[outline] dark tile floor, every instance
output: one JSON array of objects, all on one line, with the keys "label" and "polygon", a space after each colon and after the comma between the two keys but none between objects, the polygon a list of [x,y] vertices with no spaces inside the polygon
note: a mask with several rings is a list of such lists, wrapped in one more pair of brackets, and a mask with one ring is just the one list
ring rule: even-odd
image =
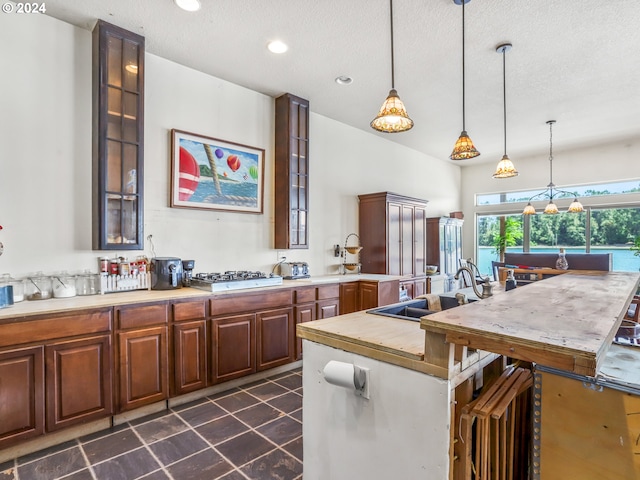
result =
[{"label": "dark tile floor", "polygon": [[0,464],[0,480],[130,480],[137,479],[210,480],[217,479],[232,480],[261,479],[296,480],[302,478],[302,383],[301,370],[297,369],[211,396],[47,449]]}]

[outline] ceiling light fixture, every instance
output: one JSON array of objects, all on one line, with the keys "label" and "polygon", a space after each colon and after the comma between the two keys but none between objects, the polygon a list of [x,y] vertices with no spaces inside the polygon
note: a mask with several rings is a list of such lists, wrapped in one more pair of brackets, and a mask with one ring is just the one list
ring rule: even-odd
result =
[{"label": "ceiling light fixture", "polygon": [[471,0],[454,0],[454,3],[462,5],[462,111],[463,127],[460,135],[454,146],[454,148],[450,156],[450,159],[455,160],[462,160],[474,158],[480,155],[480,153],[475,147],[472,140],[471,140],[466,131],[465,124],[465,22],[464,5]]},{"label": "ceiling light fixture", "polygon": [[350,85],[353,81],[353,79],[351,77],[347,76],[339,76],[335,78],[335,82],[340,85]]},{"label": "ceiling light fixture", "polygon": [[288,46],[283,42],[279,40],[275,40],[275,41],[270,42],[267,47],[272,53],[280,54],[284,53],[288,50]]},{"label": "ceiling light fixture", "polygon": [[583,211],[584,209],[582,205],[578,200],[576,192],[570,192],[558,189],[552,179],[552,164],[553,160],[552,145],[552,127],[556,120],[550,120],[546,122],[549,126],[550,136],[549,163],[550,179],[547,189],[533,196],[529,199],[528,203],[523,212],[524,215],[534,215],[536,212],[530,201],[538,197],[545,196],[549,198],[549,202],[545,208],[543,213],[548,214],[558,214],[558,207],[554,202],[554,198],[559,192],[569,196],[574,196],[574,200],[570,205],[567,212],[574,213],[578,213]]},{"label": "ceiling light fixture", "polygon": [[186,11],[193,12],[200,10],[201,6],[200,1],[198,0],[174,0],[175,4],[182,9]]},{"label": "ceiling light fixture", "polygon": [[506,113],[506,64],[505,55],[512,47],[512,45],[508,43],[500,45],[496,48],[496,52],[502,53],[503,59],[503,111],[504,133],[504,154],[501,160],[498,164],[495,173],[493,174],[493,178],[510,178],[518,175],[518,173],[507,154]]},{"label": "ceiling light fixture", "polygon": [[371,121],[370,126],[377,131],[388,133],[396,133],[406,131],[413,127],[413,122],[406,112],[405,106],[395,90],[394,77],[394,54],[393,31],[393,0],[390,1],[391,49],[391,89],[388,96],[379,111],[376,117]]}]

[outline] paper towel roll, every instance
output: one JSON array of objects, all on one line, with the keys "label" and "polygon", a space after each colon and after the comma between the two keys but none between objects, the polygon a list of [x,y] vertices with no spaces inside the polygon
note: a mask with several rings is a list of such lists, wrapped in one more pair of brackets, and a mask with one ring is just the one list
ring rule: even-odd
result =
[{"label": "paper towel roll", "polygon": [[354,381],[354,365],[342,362],[334,361],[329,361],[324,368],[323,374],[326,381],[331,384],[347,388],[353,390],[357,390]]}]

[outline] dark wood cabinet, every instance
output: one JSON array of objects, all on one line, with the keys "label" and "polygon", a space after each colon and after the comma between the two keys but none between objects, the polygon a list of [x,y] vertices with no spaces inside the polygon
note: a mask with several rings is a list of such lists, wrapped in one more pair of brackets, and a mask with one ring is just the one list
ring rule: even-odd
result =
[{"label": "dark wood cabinet", "polygon": [[[296,326],[300,323],[316,320],[316,306],[315,302],[296,305],[294,308],[294,317]],[[296,336],[295,329],[293,333],[295,338],[295,360],[300,360],[302,357],[302,340]]]},{"label": "dark wood cabinet", "polygon": [[168,305],[164,303],[125,307],[115,307],[117,326],[117,344],[116,365],[118,377],[117,411],[126,411],[163,400],[168,397]]},{"label": "dark wood cabinet", "polygon": [[295,352],[294,338],[295,336],[293,314],[293,308],[282,309],[256,313],[256,357],[257,361],[256,370],[260,371],[289,363],[294,360]]},{"label": "dark wood cabinet", "polygon": [[309,101],[290,94],[284,94],[275,100],[275,157],[274,230],[275,235],[274,246],[279,249],[305,249],[309,247],[308,218],[309,208],[308,204],[309,196],[308,188],[309,184],[309,140],[308,136],[309,108]]},{"label": "dark wood cabinet", "polygon": [[44,346],[35,346],[26,348],[8,349],[0,352],[0,449],[43,434],[45,425],[44,386]]},{"label": "dark wood cabinet", "polygon": [[99,20],[93,31],[93,248],[97,250],[140,250],[144,247],[143,221],[144,70],[145,41],[143,37],[106,22]]},{"label": "dark wood cabinet", "polygon": [[170,382],[171,388],[171,396],[180,395],[206,387],[208,383],[207,350],[207,341],[206,300],[200,299],[193,301],[173,302],[172,307],[172,315],[173,319],[171,352],[170,359],[172,377]]},{"label": "dark wood cabinet", "polygon": [[425,276],[426,252],[425,223],[427,201],[386,192],[359,195],[359,236],[363,248],[360,254],[363,273],[372,273],[421,277]]},{"label": "dark wood cabinet", "polygon": [[211,354],[212,376],[213,383],[219,383],[256,372],[256,357],[255,314],[251,314],[236,315],[213,319],[211,322],[212,342]]},{"label": "dark wood cabinet", "polygon": [[358,311],[370,309],[380,306],[399,302],[399,284],[398,280],[391,280],[382,282],[368,281],[361,280],[357,282],[344,283],[340,285],[340,314],[352,313]]},{"label": "dark wood cabinet", "polygon": [[111,335],[107,334],[94,337],[53,343],[45,347],[46,367],[46,430],[50,432],[75,424],[109,416],[113,413],[112,403],[111,354]]}]

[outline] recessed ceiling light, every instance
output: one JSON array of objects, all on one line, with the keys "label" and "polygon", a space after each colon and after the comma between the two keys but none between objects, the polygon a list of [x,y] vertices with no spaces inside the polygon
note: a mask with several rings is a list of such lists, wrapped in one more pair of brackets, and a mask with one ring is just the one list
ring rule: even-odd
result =
[{"label": "recessed ceiling light", "polygon": [[278,40],[277,40],[270,42],[268,45],[268,49],[273,53],[280,54],[285,52],[288,50],[288,46],[283,42]]},{"label": "recessed ceiling light", "polygon": [[197,11],[201,8],[201,5],[199,0],[174,0],[175,4],[182,9],[186,11],[192,12]]},{"label": "recessed ceiling light", "polygon": [[348,85],[352,83],[353,81],[353,79],[351,77],[347,76],[339,76],[335,78],[335,82],[340,85]]}]

